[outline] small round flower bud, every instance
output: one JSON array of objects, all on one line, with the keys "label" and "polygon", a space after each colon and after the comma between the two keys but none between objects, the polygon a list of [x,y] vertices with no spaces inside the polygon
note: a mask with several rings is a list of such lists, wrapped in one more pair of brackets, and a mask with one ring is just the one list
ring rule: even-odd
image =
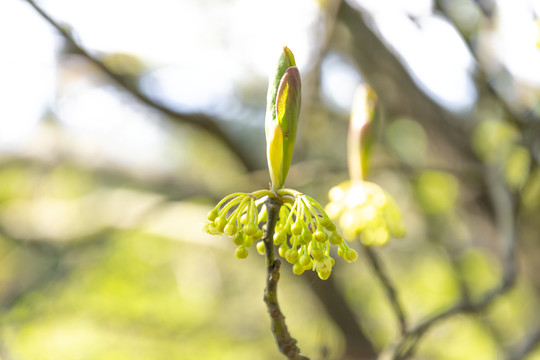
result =
[{"label": "small round flower bud", "polygon": [[358,256],[357,252],[356,251],[352,249],[348,249],[345,254],[344,259],[349,262],[353,262],[357,260]]},{"label": "small round flower bud", "polygon": [[304,270],[312,270],[313,268],[314,263],[313,259],[310,258],[310,259],[309,263],[304,266]]},{"label": "small round flower bud", "polygon": [[244,245],[244,246],[248,248],[252,246],[254,240],[253,237],[249,236],[245,236]]},{"label": "small round flower bud", "polygon": [[320,220],[320,224],[326,228],[329,226],[331,226],[332,222],[329,218],[325,217],[322,217]]},{"label": "small round flower bud", "polygon": [[243,229],[246,235],[251,236],[252,236],[256,233],[258,229],[256,225],[252,223],[248,223],[250,224],[245,225]]},{"label": "small round flower bud", "polygon": [[336,231],[336,226],[333,222],[329,222],[331,223],[325,226],[325,228],[329,231],[334,232],[332,231]]},{"label": "small round flower bud", "polygon": [[294,235],[300,235],[302,232],[303,228],[302,224],[298,221],[291,225],[291,233]]},{"label": "small round flower bud", "polygon": [[248,254],[248,249],[244,246],[242,245],[238,247],[235,252],[235,256],[239,259],[243,259],[247,258]]},{"label": "small round flower bud", "polygon": [[256,246],[258,253],[262,255],[265,253],[265,245],[264,241],[259,241]]},{"label": "small round flower bud", "polygon": [[285,259],[290,263],[293,264],[297,261],[298,257],[298,253],[296,249],[289,249],[286,253]]},{"label": "small round flower bud", "polygon": [[257,229],[257,230],[254,235],[251,236],[256,240],[258,240],[262,238],[263,236],[263,231],[261,229]]},{"label": "small round flower bud", "polygon": [[298,262],[296,262],[293,266],[293,273],[297,275],[301,275],[305,270],[305,268]]},{"label": "small round flower bud", "polygon": [[220,216],[215,220],[216,228],[217,229],[219,233],[223,233],[224,229],[227,224],[227,220],[226,220],[225,216]]},{"label": "small round flower bud", "polygon": [[300,264],[301,265],[304,267],[309,265],[311,261],[311,257],[308,255],[304,253],[305,254],[301,255],[298,261]]},{"label": "small round flower bud", "polygon": [[278,251],[279,255],[283,258],[287,257],[286,256],[286,253],[289,249],[286,243],[284,243],[279,247]]},{"label": "small round flower bud", "polygon": [[287,240],[287,234],[286,230],[283,229],[274,234],[274,236],[273,241],[275,245],[279,245],[283,243],[283,242]]},{"label": "small round flower bud", "polygon": [[332,232],[329,238],[330,243],[333,245],[339,245],[341,244],[343,240],[340,234],[335,231],[333,232]]},{"label": "small round flower bud", "polygon": [[320,242],[325,242],[328,238],[327,233],[323,231],[317,230],[313,235],[314,239]]},{"label": "small round flower bud", "polygon": [[305,226],[301,235],[302,239],[302,242],[304,245],[309,243],[312,240],[313,236],[313,235],[306,226],[306,228]]},{"label": "small round flower bud", "polygon": [[235,244],[239,246],[244,244],[245,238],[245,236],[243,232],[240,232],[235,235],[234,235],[232,239]]},{"label": "small round flower bud", "polygon": [[313,259],[318,260],[322,259],[324,255],[324,251],[320,249],[311,249],[311,251],[310,253],[313,258]]},{"label": "small round flower bud", "polygon": [[213,221],[217,218],[219,214],[218,215],[218,210],[219,209],[215,208],[210,211],[209,210],[208,217],[207,215],[208,220]]},{"label": "small round flower bud", "polygon": [[324,271],[318,271],[317,273],[320,279],[323,280],[327,280],[331,274],[331,270],[328,270]]},{"label": "small round flower bud", "polygon": [[237,232],[237,228],[234,222],[230,222],[225,226],[224,231],[224,233],[228,236],[232,236],[236,234]]}]

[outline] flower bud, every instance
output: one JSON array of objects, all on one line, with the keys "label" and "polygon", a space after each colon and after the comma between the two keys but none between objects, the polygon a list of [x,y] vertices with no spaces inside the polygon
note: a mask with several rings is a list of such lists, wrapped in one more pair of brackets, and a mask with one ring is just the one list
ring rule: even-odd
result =
[{"label": "flower bud", "polygon": [[302,233],[303,227],[299,220],[291,225],[291,231],[292,235],[299,235]]},{"label": "flower bud", "polygon": [[273,240],[273,241],[275,245],[279,245],[283,243],[283,242],[287,240],[287,232],[284,230],[280,230],[279,232],[275,233]]},{"label": "flower bud", "polygon": [[311,261],[311,257],[308,255],[304,253],[299,259],[299,261],[300,265],[304,267],[309,265]]},{"label": "flower bud", "polygon": [[236,249],[235,254],[238,259],[243,259],[247,258],[248,254],[248,250],[245,246],[241,245]]},{"label": "flower bud", "polygon": [[218,210],[219,209],[215,208],[208,213],[207,217],[209,221],[214,221],[218,216]]},{"label": "flower bud", "polygon": [[272,183],[272,189],[275,190],[282,188],[289,170],[292,158],[300,109],[301,97],[301,84],[300,75],[292,52],[285,46],[281,57],[279,58],[277,67],[274,73],[270,78],[267,101],[267,108],[265,120],[265,127],[267,147],[267,155],[268,165]]},{"label": "flower bud", "polygon": [[261,229],[257,229],[257,231],[251,236],[256,240],[260,240],[263,236],[264,234],[262,230]]},{"label": "flower bud", "polygon": [[262,255],[265,254],[265,245],[264,241],[259,241],[256,246],[258,253]]},{"label": "flower bud", "polygon": [[313,258],[313,259],[318,260],[322,259],[324,256],[324,251],[320,249],[311,249],[311,251],[310,253]]},{"label": "flower bud", "polygon": [[318,271],[317,273],[320,279],[323,280],[327,280],[329,277],[331,273],[331,270],[325,270],[323,271]]},{"label": "flower bud", "polygon": [[289,263],[294,264],[298,258],[298,251],[295,249],[290,249],[286,252],[285,257],[286,259]]},{"label": "flower bud", "polygon": [[245,236],[243,232],[240,232],[235,235],[234,235],[232,239],[234,243],[235,244],[239,246],[239,245],[243,245],[245,240]]},{"label": "flower bud", "polygon": [[256,225],[252,223],[248,223],[244,228],[244,231],[246,235],[251,236],[255,235],[257,233],[258,229]]},{"label": "flower bud", "polygon": [[219,233],[223,233],[224,229],[227,224],[227,220],[226,220],[225,216],[220,216],[215,220],[216,228]]},{"label": "flower bud", "polygon": [[289,249],[286,243],[284,243],[279,247],[278,251],[279,255],[284,258],[286,257],[286,254]]},{"label": "flower bud", "polygon": [[237,228],[235,224],[230,222],[230,223],[227,224],[224,229],[224,233],[228,236],[234,236],[237,232]]},{"label": "flower bud", "polygon": [[307,244],[312,240],[313,236],[312,234],[306,226],[303,231],[301,235],[302,239],[302,244]]},{"label": "flower bud", "polygon": [[305,270],[303,266],[298,262],[296,262],[293,266],[293,273],[297,275],[301,275]]},{"label": "flower bud", "polygon": [[340,234],[335,231],[330,235],[329,239],[330,243],[334,245],[340,245],[343,240]]},{"label": "flower bud", "polygon": [[327,234],[323,231],[317,230],[313,235],[314,239],[317,241],[321,242],[325,242],[328,238]]},{"label": "flower bud", "polygon": [[357,260],[358,256],[358,255],[356,251],[352,249],[348,249],[345,254],[344,259],[348,262],[353,262]]}]

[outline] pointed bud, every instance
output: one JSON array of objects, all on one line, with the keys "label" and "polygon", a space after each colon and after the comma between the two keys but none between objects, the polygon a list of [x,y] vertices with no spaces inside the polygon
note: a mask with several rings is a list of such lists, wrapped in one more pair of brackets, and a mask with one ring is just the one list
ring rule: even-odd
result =
[{"label": "pointed bud", "polygon": [[291,163],[294,146],[299,115],[300,111],[301,95],[301,84],[300,75],[292,53],[287,47],[284,47],[283,52],[278,62],[277,68],[271,78],[268,91],[267,106],[265,125],[267,148],[267,155],[269,170],[272,182],[272,189],[276,190],[283,187]]}]

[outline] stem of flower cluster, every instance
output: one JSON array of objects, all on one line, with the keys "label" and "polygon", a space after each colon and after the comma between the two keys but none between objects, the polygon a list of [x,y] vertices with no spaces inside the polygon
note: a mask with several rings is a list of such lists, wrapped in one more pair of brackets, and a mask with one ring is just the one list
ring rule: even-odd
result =
[{"label": "stem of flower cluster", "polygon": [[271,319],[271,330],[280,351],[290,360],[309,360],[308,358],[300,354],[300,350],[296,345],[297,341],[291,337],[285,322],[285,317],[280,309],[277,297],[277,285],[280,275],[279,271],[281,264],[281,260],[275,260],[273,238],[276,224],[279,217],[279,211],[282,204],[280,198],[268,198],[266,202],[267,212],[267,217],[266,230],[263,239],[265,246],[267,268],[266,275],[266,287],[264,293],[264,300]]}]

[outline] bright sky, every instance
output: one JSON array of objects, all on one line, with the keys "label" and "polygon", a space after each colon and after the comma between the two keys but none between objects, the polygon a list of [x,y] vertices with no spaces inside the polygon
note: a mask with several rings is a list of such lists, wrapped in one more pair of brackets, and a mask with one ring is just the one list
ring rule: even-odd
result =
[{"label": "bright sky", "polygon": [[[301,71],[309,65],[310,55],[318,46],[311,37],[313,27],[318,24],[320,14],[318,2],[314,0],[232,0],[228,1],[164,0],[145,1],[121,0],[41,0],[40,4],[55,18],[72,26],[86,47],[102,53],[126,52],[139,56],[149,67],[156,69],[152,79],[160,84],[155,95],[186,110],[201,110],[216,106],[216,100],[233,99],[235,87],[252,79],[265,79],[273,67],[281,46],[286,45],[293,49]],[[23,0],[5,0],[0,2],[0,96],[2,102],[0,109],[0,150],[16,150],[25,143],[46,107],[59,100],[56,112],[75,135],[89,136],[92,141],[107,143],[114,148],[99,150],[114,153],[120,148],[126,155],[118,155],[120,160],[132,159],[134,151],[140,153],[144,162],[152,162],[161,157],[162,135],[148,115],[131,109],[113,92],[90,83],[72,82],[66,93],[58,93],[58,75],[67,76],[56,68],[56,49],[61,42],[50,27]],[[475,91],[468,73],[473,67],[472,59],[458,35],[448,23],[432,14],[432,0],[355,0],[373,14],[377,28],[410,68],[420,84],[440,103],[456,111],[469,110],[475,99]],[[500,47],[493,51],[515,74],[536,85],[540,84],[540,53],[535,47],[537,31],[527,9],[529,5],[539,9],[538,1],[516,0],[498,0],[503,10],[495,36]],[[355,87],[361,80],[351,61],[336,54],[330,54],[323,64],[323,90],[332,104],[343,111],[349,111]],[[155,156],[149,154],[148,148],[158,149]],[[286,26],[276,26],[276,17]]]}]

